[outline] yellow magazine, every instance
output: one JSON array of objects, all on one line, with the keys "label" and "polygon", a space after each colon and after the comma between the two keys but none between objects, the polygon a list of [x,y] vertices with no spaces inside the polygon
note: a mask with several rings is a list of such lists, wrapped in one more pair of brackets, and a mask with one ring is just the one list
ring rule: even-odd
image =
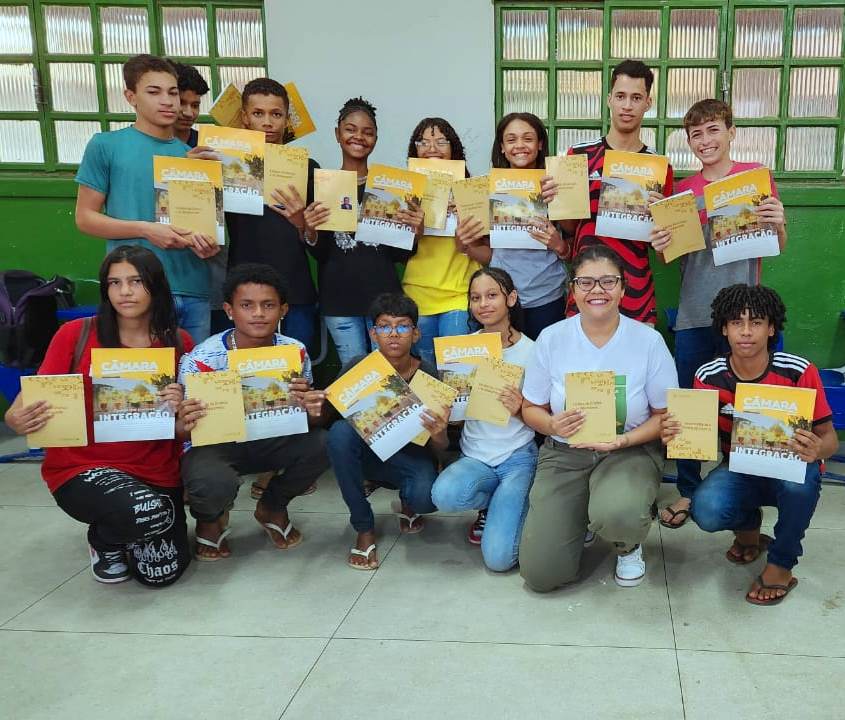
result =
[{"label": "yellow magazine", "polygon": [[173,439],[175,435],[175,413],[168,404],[159,400],[158,395],[166,386],[175,382],[175,348],[153,348],[137,349],[115,348],[94,348],[91,352],[91,373],[93,386],[92,411],[95,442],[108,442]]},{"label": "yellow magazine", "polygon": [[288,129],[292,135],[293,139],[299,139],[315,131],[316,127],[297,87],[294,82],[287,82],[284,86],[288,94],[289,101],[288,116]]},{"label": "yellow magazine", "polygon": [[198,126],[198,145],[210,147],[221,156],[224,193],[224,211],[229,212],[257,215],[263,215],[264,209],[263,195],[264,179],[264,133],[250,130],[229,128],[203,124]]},{"label": "yellow magazine", "polygon": [[669,389],[667,393],[668,411],[681,426],[681,432],[667,444],[667,458],[672,459],[686,459],[704,461],[716,460],[718,456],[718,390]]},{"label": "yellow magazine", "polygon": [[452,187],[453,196],[459,218],[475,217],[482,221],[485,232],[489,233],[491,227],[489,186],[490,182],[489,176],[479,176],[455,181]]},{"label": "yellow magazine", "polygon": [[88,444],[85,410],[83,376],[78,374],[68,375],[33,375],[21,377],[21,392],[23,405],[27,406],[43,400],[51,405],[50,418],[42,429],[27,435],[27,443],[30,448],[71,447],[82,447]]},{"label": "yellow magazine", "polygon": [[664,261],[668,263],[683,255],[705,249],[706,245],[694,193],[689,190],[651,204],[650,209],[655,226],[664,230],[670,230],[672,234],[671,244],[663,251]]},{"label": "yellow magazine", "polygon": [[797,483],[805,483],[806,463],[790,449],[788,443],[797,429],[812,430],[816,393],[816,389],[768,385],[756,383],[737,383],[735,392],[729,463],[729,469],[734,472],[779,479]]},{"label": "yellow magazine", "polygon": [[357,181],[356,171],[314,169],[314,200],[322,204],[330,210],[329,218],[323,225],[319,226],[319,230],[345,232],[355,232],[358,220]]},{"label": "yellow magazine", "polygon": [[421,205],[426,188],[427,177],[423,174],[382,165],[373,165],[369,169],[362,205],[362,211],[356,233],[356,239],[360,242],[390,246],[408,250],[414,248],[415,228],[398,220],[396,216],[398,212],[408,209],[410,204]]},{"label": "yellow magazine", "polygon": [[611,150],[607,150],[605,154],[596,222],[596,235],[648,242],[653,223],[648,204],[648,193],[653,190],[662,194],[668,171],[668,158],[660,155]]},{"label": "yellow magazine", "polygon": [[496,332],[434,338],[435,355],[440,379],[455,389],[457,393],[450,416],[451,423],[465,420],[467,405],[477,367],[483,361],[489,358],[501,359],[502,355],[501,334]]},{"label": "yellow magazine", "polygon": [[585,413],[585,422],[581,429],[565,441],[572,445],[585,444],[589,445],[613,442],[616,437],[616,375],[611,371],[565,373],[565,402],[567,410],[580,409]]},{"label": "yellow magazine", "polygon": [[[210,221],[214,220],[214,231],[210,235],[222,246],[225,242],[223,199],[223,184],[222,163],[215,161],[164,156],[154,156],[153,161],[156,222],[170,224],[180,228],[179,223],[173,222],[170,216],[169,182],[174,181],[212,184],[214,191],[214,206],[212,218],[207,217],[209,209],[205,205],[203,225],[210,230]],[[180,219],[185,220],[184,214]]]},{"label": "yellow magazine", "polygon": [[457,224],[457,215],[449,210],[452,197],[452,182],[465,179],[466,165],[464,160],[447,160],[436,158],[408,158],[408,169],[426,175],[429,179],[423,199],[423,208],[425,212],[425,235],[436,236],[454,237]]},{"label": "yellow magazine", "polygon": [[524,372],[524,367],[489,357],[478,365],[473,382],[466,409],[466,418],[479,420],[499,426],[506,426],[512,416],[499,399],[501,392],[507,388],[513,386],[521,389]]},{"label": "yellow magazine", "polygon": [[208,445],[243,441],[247,440],[241,381],[241,377],[236,371],[231,369],[226,371],[191,373],[184,376],[186,397],[201,399],[206,405],[206,415],[201,418],[191,432],[191,444],[196,447]]},{"label": "yellow magazine", "polygon": [[[234,84],[230,83],[221,93],[210,108],[209,114],[220,126],[235,128],[242,128],[242,94]],[[299,139],[316,130],[313,120],[304,103],[295,83],[290,82],[283,85],[287,92],[289,101],[287,130],[289,135],[284,139]]]},{"label": "yellow magazine", "polygon": [[171,180],[168,184],[168,204],[171,224],[175,227],[184,228],[207,237],[216,238],[217,233],[215,188],[211,183],[176,180]]},{"label": "yellow magazine", "polygon": [[292,379],[301,376],[302,368],[301,350],[299,346],[291,344],[228,351],[229,368],[239,374],[241,381],[247,441],[309,432],[307,413],[300,404],[291,399],[289,392],[289,384]]},{"label": "yellow magazine", "polygon": [[382,354],[377,349],[353,367],[326,389],[327,398],[381,460],[387,460],[416,437],[423,429],[420,417],[424,409],[423,403]]},{"label": "yellow magazine", "polygon": [[589,187],[587,155],[583,154],[546,157],[545,161],[546,173],[555,179],[558,185],[558,190],[553,200],[548,206],[549,219],[553,220],[574,219],[584,219],[590,217]]},{"label": "yellow magazine", "polygon": [[[410,389],[418,396],[427,409],[448,416],[457,393],[455,389],[419,369],[414,375],[409,384]],[[424,446],[430,438],[430,434],[426,429],[412,440],[415,445]]]},{"label": "yellow magazine", "polygon": [[773,225],[760,222],[755,211],[761,202],[772,195],[771,176],[768,168],[759,168],[732,175],[705,185],[704,197],[714,262],[716,266],[740,260],[780,255],[780,251],[776,229]]},{"label": "yellow magazine", "polygon": [[235,85],[230,82],[226,87],[214,101],[209,111],[209,115],[221,126],[235,128],[242,128],[242,95]]},{"label": "yellow magazine", "polygon": [[490,244],[491,248],[512,248],[546,250],[547,246],[529,236],[529,230],[533,228],[538,219],[544,221],[548,216],[548,208],[541,196],[541,180],[546,174],[544,170],[537,169],[527,170],[503,169],[494,168],[490,170],[489,183],[491,223]]},{"label": "yellow magazine", "polygon": [[264,189],[264,201],[266,205],[279,206],[272,196],[273,190],[282,189],[286,194],[290,194],[290,185],[294,186],[302,199],[303,203],[307,203],[308,159],[308,150],[304,148],[266,143],[265,148]]}]

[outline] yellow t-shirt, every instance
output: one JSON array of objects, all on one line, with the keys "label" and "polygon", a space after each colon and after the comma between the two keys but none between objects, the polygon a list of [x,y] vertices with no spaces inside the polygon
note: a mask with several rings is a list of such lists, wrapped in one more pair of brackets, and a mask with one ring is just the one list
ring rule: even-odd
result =
[{"label": "yellow t-shirt", "polygon": [[403,288],[406,294],[416,302],[419,308],[420,315],[434,315],[461,309],[466,311],[468,285],[470,277],[481,265],[456,250],[454,237],[423,236],[419,239],[416,253],[408,260],[403,278]]}]

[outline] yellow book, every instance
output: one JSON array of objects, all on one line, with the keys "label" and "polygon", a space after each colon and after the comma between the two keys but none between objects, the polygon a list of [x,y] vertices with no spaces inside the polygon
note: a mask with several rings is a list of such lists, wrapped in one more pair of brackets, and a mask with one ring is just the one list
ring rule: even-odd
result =
[{"label": "yellow book", "polygon": [[215,187],[210,183],[176,180],[171,180],[168,184],[168,198],[170,221],[174,227],[183,228],[210,238],[216,238],[217,232]]},{"label": "yellow book", "polygon": [[478,365],[473,382],[466,409],[466,418],[480,420],[499,426],[506,426],[512,416],[499,399],[501,392],[507,388],[513,386],[521,388],[524,371],[524,367],[493,358],[487,358]]},{"label": "yellow book", "polygon": [[788,444],[797,429],[812,430],[816,396],[816,389],[768,385],[756,383],[737,383],[734,400],[733,421],[729,461],[729,469],[734,472],[779,479],[804,484],[807,464],[791,450]]},{"label": "yellow book", "polygon": [[43,400],[51,405],[49,420],[42,429],[27,435],[27,443],[30,448],[71,447],[82,447],[88,444],[85,410],[83,376],[78,374],[68,375],[33,375],[20,377],[22,401],[24,407]]},{"label": "yellow book", "polygon": [[481,220],[485,231],[489,233],[491,225],[489,190],[489,176],[479,176],[455,181],[452,186],[452,191],[459,218],[475,217]]},{"label": "yellow book", "polygon": [[372,165],[369,169],[362,205],[362,211],[356,233],[356,240],[370,244],[386,245],[408,250],[413,248],[415,233],[415,228],[398,220],[395,215],[402,210],[408,210],[410,203],[421,205],[426,188],[427,178],[423,174],[383,165]]},{"label": "yellow book", "polygon": [[235,85],[230,83],[223,90],[213,103],[209,111],[209,115],[221,126],[235,128],[242,128],[242,95]]},{"label": "yellow book", "polygon": [[373,452],[382,460],[387,460],[416,437],[423,429],[420,417],[424,409],[423,403],[383,355],[377,349],[354,366],[326,389],[327,399],[350,424]]},{"label": "yellow book", "polygon": [[265,141],[263,132],[206,125],[198,125],[198,144],[212,148],[220,155],[223,166],[224,210],[228,212],[257,215],[263,215],[264,209],[263,197],[264,177],[264,151]]},{"label": "yellow book", "polygon": [[450,416],[450,421],[455,422],[465,420],[468,401],[477,367],[481,362],[489,358],[501,359],[502,355],[501,335],[497,332],[491,332],[434,338],[434,344],[437,367],[441,380],[455,389],[457,393]]},{"label": "yellow book", "polygon": [[763,167],[731,175],[704,186],[704,197],[714,262],[717,266],[740,260],[779,255],[780,251],[776,229],[773,225],[760,222],[755,211],[762,201],[772,195],[771,175],[767,168]]},{"label": "yellow book", "polygon": [[95,442],[108,442],[173,439],[175,435],[175,414],[173,408],[159,400],[158,393],[168,385],[175,382],[175,348],[94,348],[91,352],[91,373],[93,386],[92,411]]},{"label": "yellow book", "polygon": [[290,194],[290,185],[294,186],[302,199],[303,203],[307,203],[308,159],[308,150],[304,148],[266,143],[265,148],[264,187],[264,202],[268,205],[279,205],[272,197],[272,191],[281,188],[285,193]]},{"label": "yellow book", "polygon": [[609,443],[616,439],[616,383],[615,374],[611,371],[565,373],[565,402],[567,410],[580,409],[585,413],[585,422],[581,429],[566,440],[570,445]]},{"label": "yellow book", "polygon": [[541,180],[547,172],[539,169],[522,170],[493,168],[490,172],[489,181],[489,196],[491,219],[490,244],[491,248],[509,248],[546,250],[547,246],[533,238],[528,234],[538,220],[545,221],[548,217],[548,208],[542,198],[541,189]]},{"label": "yellow book", "polygon": [[650,209],[655,226],[661,229],[670,230],[672,234],[671,244],[662,252],[665,262],[670,262],[683,255],[705,249],[706,245],[694,194],[691,189],[651,204]]},{"label": "yellow book", "polygon": [[297,87],[294,82],[287,82],[284,86],[288,94],[289,101],[288,116],[288,128],[294,139],[299,139],[315,131],[316,127],[312,118],[305,104]]},{"label": "yellow book", "polygon": [[247,440],[241,379],[237,371],[229,369],[224,371],[193,373],[184,375],[186,397],[191,398],[198,398],[206,404],[206,415],[201,418],[191,432],[191,444],[196,447],[208,445],[243,441]]},{"label": "yellow book", "polygon": [[575,219],[590,218],[589,187],[587,155],[581,154],[560,156],[550,156],[545,159],[546,173],[555,179],[558,185],[558,190],[553,200],[548,206],[548,214],[550,220]]},{"label": "yellow book", "polygon": [[436,158],[408,158],[408,170],[425,174],[429,179],[423,201],[423,208],[425,212],[425,235],[454,237],[458,217],[453,212],[449,212],[449,202],[452,197],[452,182],[464,179],[466,174],[466,163],[462,160],[447,160]]},{"label": "yellow book", "polygon": [[651,190],[662,194],[668,171],[668,158],[660,155],[611,150],[606,150],[605,155],[596,222],[596,235],[623,239],[648,242],[653,223],[648,204],[648,195]]},{"label": "yellow book", "polygon": [[228,367],[239,374],[241,381],[247,441],[308,432],[308,419],[306,410],[289,396],[289,386],[291,379],[302,376],[302,351],[298,345],[290,344],[228,351]]},{"label": "yellow book", "polygon": [[[214,223],[214,230],[210,235],[222,246],[225,242],[223,199],[223,184],[222,163],[216,161],[164,156],[154,156],[153,161],[156,222],[170,224],[180,228],[180,224],[172,221],[170,208],[169,185],[172,181],[210,184],[214,191],[214,203],[213,212],[210,219],[208,204],[205,205],[202,223],[206,230],[210,230],[212,218]],[[185,201],[184,194],[179,203],[181,208]],[[183,214],[179,219],[187,220]]]},{"label": "yellow book", "polygon": [[667,458],[672,459],[687,459],[705,461],[717,460],[718,454],[718,390],[669,389],[667,393],[668,412],[681,424],[681,432],[667,446]]},{"label": "yellow book", "polygon": [[332,170],[315,169],[314,174],[314,200],[321,203],[330,210],[329,219],[318,229],[326,231],[356,232],[358,220],[357,181],[356,171]]},{"label": "yellow book", "polygon": [[[427,409],[448,416],[457,393],[455,389],[422,371],[418,370],[414,375],[409,384],[410,389],[418,396]],[[424,446],[430,438],[430,434],[426,429],[412,440],[415,445]]]}]

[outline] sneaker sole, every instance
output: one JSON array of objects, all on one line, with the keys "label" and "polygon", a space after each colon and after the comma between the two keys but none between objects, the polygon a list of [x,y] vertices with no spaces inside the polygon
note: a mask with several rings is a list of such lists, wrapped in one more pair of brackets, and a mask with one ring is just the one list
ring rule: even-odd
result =
[{"label": "sneaker sole", "polygon": [[583,547],[587,548],[591,547],[596,544],[598,538],[599,537],[595,536],[593,538],[588,541],[583,542]]},{"label": "sneaker sole", "polygon": [[640,576],[637,578],[629,579],[621,578],[614,573],[614,579],[617,584],[622,587],[633,587],[637,586],[643,582],[645,575]]},{"label": "sneaker sole", "polygon": [[92,575],[97,582],[104,584],[116,584],[121,583],[127,581],[131,579],[131,575],[122,576],[112,579],[108,579],[102,578],[98,576],[92,572]]}]

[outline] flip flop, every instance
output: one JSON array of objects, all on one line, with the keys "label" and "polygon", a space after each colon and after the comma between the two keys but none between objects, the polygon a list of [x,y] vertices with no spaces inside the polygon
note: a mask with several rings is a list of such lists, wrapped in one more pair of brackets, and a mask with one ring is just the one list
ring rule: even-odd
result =
[{"label": "flip flop", "polygon": [[[686,523],[690,516],[690,510],[686,509],[672,510],[670,505],[663,509],[671,514],[670,521],[664,521],[661,516],[658,520],[660,525],[669,529],[677,529],[681,527]],[[683,515],[684,516],[682,521],[678,523],[671,522],[679,515]]]},{"label": "flip flop", "polygon": [[[394,500],[391,504],[391,508],[396,514],[400,522],[400,532],[404,534],[416,534],[420,532],[424,529],[424,522],[421,515],[417,513],[409,516],[401,511],[402,506],[400,501]],[[408,525],[407,529],[403,529],[401,520],[406,520]],[[418,521],[420,521],[417,526],[414,524]]]},{"label": "flip flop", "polygon": [[279,534],[286,542],[293,529],[292,522],[289,522],[284,530],[276,524],[271,522],[260,523],[264,529],[271,541],[278,550],[288,550],[300,545],[303,539],[301,533],[297,539],[289,543],[285,547],[281,547],[276,544],[273,535],[273,531]]},{"label": "flip flop", "polygon": [[[735,539],[732,545],[725,554],[726,559],[730,562],[736,565],[747,565],[757,560],[762,552],[764,552],[773,540],[770,536],[761,533],[758,544],[756,545],[745,545],[739,542]],[[756,554],[751,558],[747,560],[743,557],[747,551],[756,551]],[[740,556],[736,556],[730,549],[735,547],[740,550]]]},{"label": "flip flop", "polygon": [[788,585],[776,584],[768,584],[764,583],[762,575],[758,575],[755,582],[759,585],[758,590],[784,590],[783,595],[774,597],[767,600],[762,600],[758,598],[754,598],[750,597],[750,592],[746,594],[745,598],[748,603],[760,606],[767,606],[776,605],[783,601],[789,593],[798,583],[797,578],[792,577]]},{"label": "flip flop", "polygon": [[[362,557],[368,560],[371,553],[373,553],[376,549],[376,544],[369,545],[367,549],[362,551],[354,547],[350,548],[350,554],[358,557]],[[349,560],[347,560],[347,564],[354,569],[364,571],[375,571],[379,566],[378,564],[374,565],[369,564],[365,565],[357,564],[353,563]]]},{"label": "flip flop", "polygon": [[206,556],[195,552],[195,558],[197,561],[210,562],[215,562],[230,556],[224,556],[220,554],[221,546],[223,542],[230,533],[231,529],[227,527],[220,535],[216,543],[206,538],[196,536],[196,544],[215,549],[218,553],[218,555],[213,557]]}]

